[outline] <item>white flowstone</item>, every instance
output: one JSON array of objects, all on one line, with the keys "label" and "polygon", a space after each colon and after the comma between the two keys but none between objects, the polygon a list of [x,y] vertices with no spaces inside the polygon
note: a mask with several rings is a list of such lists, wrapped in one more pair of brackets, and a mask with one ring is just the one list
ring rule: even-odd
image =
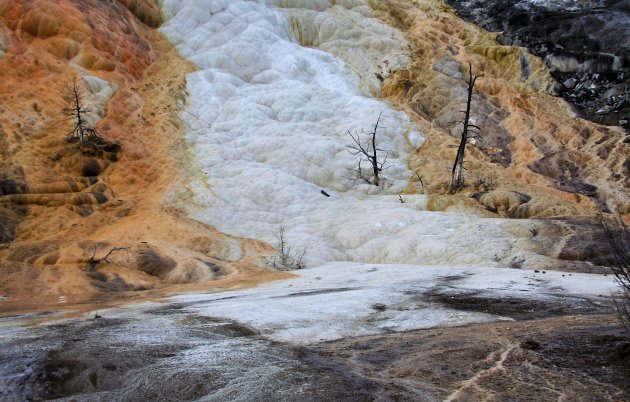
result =
[{"label": "white flowstone", "polygon": [[[163,7],[166,20],[161,29],[182,55],[195,63],[199,70],[187,77],[188,102],[183,117],[188,127],[186,137],[202,173],[188,185],[193,197],[183,201],[183,208],[193,217],[230,234],[259,239],[275,245],[278,229],[283,226],[293,250],[307,246],[306,266],[342,260],[378,263],[439,264],[504,266],[515,257],[531,262],[547,258],[519,248],[519,241],[531,223],[478,218],[468,214],[425,211],[427,200],[424,196],[405,196],[405,203],[400,203],[397,194],[404,190],[412,174],[407,167],[407,156],[424,142],[424,137],[406,114],[371,96],[371,69],[388,62],[391,68],[401,68],[408,56],[403,50],[408,46],[401,34],[372,17],[371,11],[364,1],[296,1],[164,0]],[[387,179],[381,187],[349,179],[358,159],[349,154],[350,132],[370,131],[380,113],[383,119],[376,139],[390,167],[381,174]],[[331,197],[320,195],[323,188]]]}]

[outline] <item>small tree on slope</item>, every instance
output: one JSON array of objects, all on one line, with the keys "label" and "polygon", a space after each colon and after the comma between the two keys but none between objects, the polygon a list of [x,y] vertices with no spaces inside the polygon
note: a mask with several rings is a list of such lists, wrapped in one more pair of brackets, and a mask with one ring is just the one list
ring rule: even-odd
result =
[{"label": "small tree on slope", "polygon": [[452,175],[450,188],[453,193],[464,186],[463,178],[462,177],[463,163],[466,145],[469,138],[472,138],[472,135],[479,135],[473,130],[475,129],[480,130],[480,128],[470,123],[470,117],[472,97],[474,86],[477,79],[482,76],[473,76],[472,71],[472,65],[469,63],[469,72],[468,89],[467,104],[465,112],[465,117],[463,122],[463,129],[459,146],[452,170]]},{"label": "small tree on slope", "polygon": [[96,145],[103,143],[102,139],[98,134],[95,128],[87,125],[85,114],[90,112],[90,109],[84,107],[83,100],[83,92],[75,78],[73,81],[65,84],[66,93],[64,99],[68,102],[69,106],[63,109],[63,114],[69,119],[73,119],[75,123],[73,130],[68,134],[70,139],[77,138],[81,146],[86,143],[90,143]]},{"label": "small tree on slope", "polygon": [[[349,153],[354,156],[359,156],[357,167],[354,169],[355,177],[351,179],[361,179],[372,185],[379,186],[382,178],[380,173],[387,168],[387,161],[388,153],[381,149],[377,148],[376,141],[377,132],[380,127],[380,123],[382,111],[378,117],[372,131],[367,134],[362,128],[361,133],[367,137],[367,141],[362,140],[358,133],[352,134],[348,129],[348,133],[355,144],[347,146]],[[371,175],[364,173],[363,163],[368,162],[368,169],[371,173]],[[384,157],[380,157],[384,151],[385,153]]]},{"label": "small tree on slope", "polygon": [[301,248],[297,253],[293,253],[286,237],[285,228],[281,225],[277,236],[278,243],[277,244],[277,252],[274,256],[267,258],[266,262],[274,268],[283,271],[300,269],[304,268],[304,264],[303,260],[307,251],[307,247]]}]

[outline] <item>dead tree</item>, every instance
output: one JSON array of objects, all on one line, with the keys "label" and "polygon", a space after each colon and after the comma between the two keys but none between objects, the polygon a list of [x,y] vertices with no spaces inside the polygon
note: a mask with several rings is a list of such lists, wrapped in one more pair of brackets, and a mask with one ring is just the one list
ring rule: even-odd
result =
[{"label": "dead tree", "polygon": [[111,262],[107,259],[111,256],[111,254],[117,251],[125,251],[128,253],[130,249],[129,247],[114,247],[107,252],[104,256],[100,258],[96,258],[96,254],[98,246],[96,243],[94,246],[93,254],[88,261],[88,266],[90,270],[95,268],[99,264],[102,262]]},{"label": "dead tree", "polygon": [[628,335],[630,335],[630,231],[619,215],[610,226],[600,214],[600,221],[605,231],[612,249],[616,262],[611,268],[620,287],[621,294],[619,297],[615,296],[614,300],[619,317]]},{"label": "dead tree", "polygon": [[277,236],[278,243],[277,244],[277,252],[274,256],[270,257],[266,260],[269,265],[278,270],[286,271],[300,269],[304,268],[304,264],[303,260],[307,251],[307,247],[300,248],[297,253],[293,253],[286,237],[284,226],[280,226]]},{"label": "dead tree", "polygon": [[476,80],[483,76],[473,76],[472,71],[472,65],[469,63],[469,72],[468,89],[467,104],[463,123],[463,129],[459,146],[452,170],[452,175],[450,188],[452,192],[456,191],[464,186],[462,175],[464,155],[467,142],[471,138],[480,134],[473,130],[481,130],[477,125],[470,124],[470,116],[473,91]]},{"label": "dead tree", "polygon": [[[348,145],[347,147],[351,155],[355,156],[359,155],[358,167],[354,171],[356,175],[355,179],[361,179],[378,187],[382,179],[380,173],[387,168],[387,162],[388,152],[382,149],[377,148],[376,141],[377,132],[380,127],[380,122],[382,115],[382,111],[378,117],[372,131],[367,133],[362,129],[361,131],[364,136],[367,136],[367,141],[362,141],[358,133],[352,134],[348,129],[348,133],[354,142],[354,145]],[[363,167],[364,162],[368,163],[372,176],[364,176]],[[381,159],[378,155],[385,151],[385,156]]]},{"label": "dead tree", "polygon": [[83,91],[75,79],[72,81],[65,84],[66,93],[64,99],[68,102],[69,106],[63,109],[63,114],[69,119],[74,120],[75,125],[72,131],[68,133],[69,139],[77,138],[81,146],[88,142],[96,145],[103,143],[102,139],[97,132],[95,128],[87,125],[85,114],[90,112],[90,109],[84,107],[83,98]]}]

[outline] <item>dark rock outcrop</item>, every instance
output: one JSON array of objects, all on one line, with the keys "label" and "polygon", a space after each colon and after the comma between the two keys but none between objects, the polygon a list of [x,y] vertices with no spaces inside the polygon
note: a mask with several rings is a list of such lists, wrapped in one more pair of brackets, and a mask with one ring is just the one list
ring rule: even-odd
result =
[{"label": "dark rock outcrop", "polygon": [[526,47],[534,54],[544,59],[558,83],[556,93],[575,105],[582,116],[601,124],[630,127],[630,4],[622,0],[580,1],[564,2],[562,7],[556,2],[532,2],[521,0],[495,1],[465,0],[447,0],[461,16],[478,24],[491,31],[502,31],[497,38],[499,44]]}]

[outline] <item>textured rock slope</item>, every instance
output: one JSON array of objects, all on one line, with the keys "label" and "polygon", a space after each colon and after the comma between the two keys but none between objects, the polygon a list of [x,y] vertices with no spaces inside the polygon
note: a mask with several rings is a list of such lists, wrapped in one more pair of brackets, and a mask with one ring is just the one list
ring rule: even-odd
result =
[{"label": "textured rock slope", "polygon": [[626,0],[573,1],[537,1],[521,0],[499,1],[455,0],[446,2],[455,7],[460,15],[492,31],[502,31],[497,38],[500,43],[526,46],[535,54],[543,58],[557,80],[556,91],[576,106],[580,113],[587,118],[602,124],[630,127],[630,34],[630,6]]},{"label": "textured rock slope", "polygon": [[[160,6],[152,1],[0,0],[0,143],[0,254],[2,310],[89,302],[137,295],[155,295],[146,289],[188,290],[190,282],[217,288],[251,284],[282,276],[254,265],[273,249],[267,243],[221,234],[211,226],[187,219],[194,194],[186,184],[207,182],[207,175],[184,139],[183,111],[192,98],[186,92],[186,75],[194,71],[157,30],[163,22]],[[584,271],[598,271],[609,259],[593,213],[600,210],[629,214],[629,145],[620,128],[604,127],[576,118],[564,101],[547,95],[553,83],[546,66],[524,48],[500,45],[493,35],[459,19],[443,2],[390,0],[377,2],[278,2],[279,14],[288,21],[283,33],[295,48],[311,47],[332,53],[356,73],[360,96],[382,96],[407,128],[407,138],[391,138],[392,142],[412,150],[409,158],[396,160],[396,191],[384,197],[382,212],[398,202],[397,191],[421,201],[408,205],[425,213],[463,212],[482,218],[551,218],[526,221],[501,220],[502,234],[512,250],[493,265],[528,266],[531,261],[518,255],[537,256],[532,263]],[[497,189],[471,188],[452,196],[444,193],[442,185],[447,182],[459,132],[468,62],[481,74],[473,104],[474,122],[482,128],[483,140],[471,145],[466,158],[467,180],[473,183],[478,175],[497,184]],[[73,124],[62,116],[66,83],[75,79],[83,86],[91,121],[110,145],[104,149],[83,149],[65,139]],[[452,241],[453,261],[471,262],[477,258],[455,234],[432,228]],[[404,39],[409,45],[400,49],[379,48],[383,35],[367,36],[377,17],[390,26],[381,28],[393,42]],[[394,242],[386,253],[373,253],[375,262],[405,251]],[[350,43],[372,46],[373,53],[357,55]],[[102,264],[89,263],[116,247],[128,248],[113,253]],[[379,105],[371,100],[356,104],[356,117],[368,103],[376,113]],[[317,155],[310,155],[313,169],[302,169],[309,178],[318,167]],[[380,50],[396,55],[390,60],[379,60]],[[495,250],[485,248],[482,255],[490,261]],[[346,172],[334,170],[329,176],[339,180]],[[443,254],[438,248],[417,255]],[[343,145],[336,144],[337,154],[346,155]],[[413,247],[420,249],[428,243],[414,241]],[[273,80],[279,77],[260,75],[259,80]],[[348,231],[345,242],[358,236]],[[236,61],[249,67],[250,58]],[[486,221],[479,234],[494,223]],[[309,110],[298,111],[308,120]],[[236,235],[262,238],[246,232]],[[361,129],[352,125],[335,129]],[[228,213],[218,217],[227,223]],[[202,56],[183,52],[184,57]],[[194,128],[189,115],[184,120]],[[334,80],[327,83],[338,90]]]},{"label": "textured rock slope", "polygon": [[405,31],[414,51],[414,61],[410,66],[397,72],[384,83],[384,95],[406,108],[431,135],[425,146],[421,147],[410,165],[429,178],[429,183],[444,181],[449,171],[445,165],[435,169],[437,163],[449,161],[455,139],[461,132],[462,109],[468,63],[473,65],[474,74],[484,76],[477,81],[477,93],[473,100],[473,122],[481,127],[482,139],[470,149],[468,171],[472,181],[476,172],[495,175],[503,186],[526,190],[533,197],[516,208],[508,207],[511,217],[525,217],[588,213],[596,209],[627,214],[630,210],[630,201],[627,190],[630,184],[630,151],[625,131],[620,128],[605,127],[577,118],[565,102],[548,94],[554,84],[547,68],[540,59],[530,54],[525,48],[499,45],[495,35],[462,21],[439,1],[389,1],[383,11],[388,19]]},{"label": "textured rock slope", "polygon": [[[154,28],[162,21],[159,7],[151,1],[4,1],[0,1],[0,67],[3,77],[0,83],[0,217],[1,265],[0,294],[9,299],[0,306],[2,310],[33,306],[51,306],[95,300],[110,293],[115,295],[122,291],[159,288],[166,284],[203,282],[233,274],[228,281],[237,280],[236,265],[248,255],[265,246],[220,235],[210,227],[190,221],[176,210],[177,201],[185,196],[178,187],[186,175],[196,173],[188,165],[186,153],[182,146],[178,113],[184,102],[184,74],[192,70]],[[67,142],[67,134],[74,124],[63,117],[65,84],[74,79],[83,87],[86,106],[91,109],[90,120],[111,144],[105,149],[80,148],[75,142]],[[88,260],[103,256],[114,247],[130,248],[115,252],[107,259],[112,263],[93,266]],[[257,280],[254,273],[245,282]]]}]

